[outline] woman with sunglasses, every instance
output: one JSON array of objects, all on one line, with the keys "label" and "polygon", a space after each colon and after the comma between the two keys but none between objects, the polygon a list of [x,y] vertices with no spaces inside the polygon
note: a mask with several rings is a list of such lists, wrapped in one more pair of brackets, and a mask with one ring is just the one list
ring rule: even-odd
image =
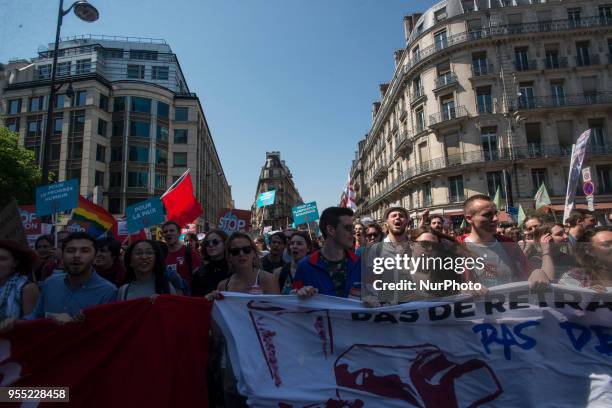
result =
[{"label": "woman with sunglasses", "polygon": [[280,292],[277,280],[272,273],[261,270],[260,261],[254,241],[248,234],[240,232],[234,232],[227,241],[226,246],[226,256],[228,261],[230,276],[219,283],[216,290],[206,295],[207,299],[212,300],[216,298],[219,291],[238,292],[253,294],[279,294]]},{"label": "woman with sunglasses", "polygon": [[291,294],[291,290],[293,289],[293,280],[299,261],[312,252],[312,242],[308,232],[303,231],[293,232],[289,240],[289,252],[291,256],[291,262],[281,267],[274,270],[274,276],[278,279],[278,284],[282,294],[286,295]]},{"label": "woman with sunglasses", "polygon": [[165,264],[161,249],[155,241],[149,240],[140,240],[130,245],[125,253],[124,260],[126,271],[126,284],[120,287],[117,294],[117,300],[127,300],[144,297],[154,297],[160,294],[182,294],[165,278]]},{"label": "woman with sunglasses", "polygon": [[201,243],[200,247],[203,261],[203,263],[193,277],[192,282],[192,295],[201,297],[215,290],[220,282],[229,277],[229,268],[226,256],[225,243],[227,239],[227,235],[224,231],[215,229],[209,232]]}]

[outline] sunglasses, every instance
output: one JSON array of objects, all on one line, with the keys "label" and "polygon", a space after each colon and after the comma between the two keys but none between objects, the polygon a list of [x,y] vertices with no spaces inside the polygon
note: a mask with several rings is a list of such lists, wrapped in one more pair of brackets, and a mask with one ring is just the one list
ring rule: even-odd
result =
[{"label": "sunglasses", "polygon": [[220,244],[223,241],[216,239],[212,239],[210,240],[205,242],[204,245],[207,247],[214,247]]},{"label": "sunglasses", "polygon": [[378,234],[376,233],[369,233],[371,234],[366,234],[366,237],[369,238],[377,238],[378,236]]},{"label": "sunglasses", "polygon": [[229,249],[229,253],[233,256],[237,256],[241,254],[242,253],[246,255],[249,255],[253,250],[254,249],[250,246],[244,246],[246,247],[234,248]]}]

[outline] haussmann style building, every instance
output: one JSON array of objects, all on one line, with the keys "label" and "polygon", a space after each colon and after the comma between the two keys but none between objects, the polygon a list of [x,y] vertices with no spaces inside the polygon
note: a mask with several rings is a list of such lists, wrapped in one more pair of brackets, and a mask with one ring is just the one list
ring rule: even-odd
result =
[{"label": "haussmann style building", "polygon": [[[447,0],[436,4],[424,13],[404,17],[406,47],[395,52],[395,70],[390,82],[380,85],[380,100],[373,105],[371,129],[359,143],[351,171],[360,216],[381,220],[385,207],[402,204],[414,217],[428,207],[432,213],[442,213],[457,225],[461,222],[461,205],[465,198],[476,193],[494,195],[499,186],[505,206],[533,208],[533,196],[542,182],[546,185],[555,210],[562,211],[565,198],[569,164],[572,145],[583,131],[590,128],[592,133],[584,165],[590,167],[596,188],[595,207],[598,218],[603,218],[612,207],[612,4],[597,1]],[[581,181],[576,202],[579,208],[586,208]]]},{"label": "haussmann style building", "polygon": [[[58,181],[76,178],[80,180],[80,194],[93,198],[114,214],[123,214],[127,206],[154,196],[159,196],[182,174],[190,168],[196,197],[204,207],[204,214],[197,222],[201,229],[215,225],[217,210],[232,206],[231,191],[226,178],[198,96],[190,91],[176,56],[164,40],[86,35],[62,39],[58,53],[57,84],[62,84],[54,100],[53,131],[47,146],[50,168]],[[34,151],[39,158],[41,138],[45,128],[53,51],[41,51],[35,59],[8,62],[4,67],[4,88],[1,102],[2,122],[10,129],[19,133],[21,145]]]}]

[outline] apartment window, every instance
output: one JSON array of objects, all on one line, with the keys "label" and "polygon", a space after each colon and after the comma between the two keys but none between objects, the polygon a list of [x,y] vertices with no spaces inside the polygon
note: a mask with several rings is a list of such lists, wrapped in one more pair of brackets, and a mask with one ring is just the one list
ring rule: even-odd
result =
[{"label": "apartment window", "polygon": [[5,125],[10,131],[15,132],[19,132],[20,126],[20,120],[17,116],[17,118],[9,118],[5,119]]},{"label": "apartment window", "polygon": [[581,12],[580,8],[569,8],[567,11],[568,18],[568,22],[570,27],[578,27],[580,26],[580,22]]},{"label": "apartment window", "polygon": [[446,7],[444,7],[434,12],[434,14],[436,22],[439,22],[445,20],[447,17]]},{"label": "apartment window", "polygon": [[83,59],[81,60],[77,60],[76,65],[76,73],[77,75],[81,74],[85,74],[91,72],[91,59]]},{"label": "apartment window", "polygon": [[41,133],[42,123],[42,119],[35,117],[33,118],[28,118],[27,136],[30,137],[37,137],[41,136],[42,132]]},{"label": "apartment window", "polygon": [[551,10],[540,10],[536,12],[540,32],[545,32],[550,31],[551,28],[552,14]]},{"label": "apartment window", "polygon": [[[467,24],[467,28],[469,35],[469,39],[472,40],[476,40],[482,38],[482,22],[480,18],[476,18],[478,19],[474,19],[468,20]],[[473,7],[473,2],[472,4],[472,9]]]},{"label": "apartment window", "polygon": [[130,79],[144,79],[145,77],[145,66],[143,65],[136,65],[128,64],[127,69],[127,77]]},{"label": "apartment window", "polygon": [[121,172],[111,172],[110,174],[110,178],[109,187],[121,187]]},{"label": "apartment window", "polygon": [[106,150],[105,146],[98,144],[96,146],[96,161],[103,162],[105,162],[106,154]]},{"label": "apartment window", "polygon": [[52,67],[51,63],[46,65],[42,65],[38,67],[38,79],[50,79],[51,77],[51,71]]},{"label": "apartment window", "polygon": [[121,213],[121,199],[117,197],[112,197],[110,198],[109,199],[109,205],[108,209],[111,214],[117,214]]},{"label": "apartment window", "polygon": [[482,87],[476,89],[477,109],[479,114],[489,114],[493,113],[493,107],[491,91],[491,87]]},{"label": "apartment window", "polygon": [[524,109],[527,108],[535,108],[535,100],[533,84],[532,82],[527,82],[525,83],[520,83],[519,88],[519,107]]},{"label": "apartment window", "polygon": [[529,65],[528,54],[528,48],[526,47],[518,47],[520,48],[515,48],[515,67],[517,71],[522,71],[530,69]]},{"label": "apartment window", "polygon": [[564,89],[563,81],[559,81],[555,81],[551,82],[551,92],[553,103],[556,106],[561,106],[566,104]]},{"label": "apartment window", "polygon": [[21,111],[21,99],[14,99],[8,101],[8,114],[19,114]]},{"label": "apartment window", "polygon": [[95,170],[95,186],[104,186],[104,172]]},{"label": "apartment window", "polygon": [[129,161],[148,163],[149,159],[149,149],[148,147],[140,146],[130,146],[129,149]]},{"label": "apartment window", "polygon": [[71,61],[65,61],[67,62],[62,62],[58,64],[57,69],[57,75],[58,77],[69,76],[71,72]]},{"label": "apartment window", "polygon": [[609,21],[612,17],[612,5],[608,4],[604,5],[600,5],[599,8],[599,16],[603,19],[607,21]]},{"label": "apartment window", "polygon": [[125,97],[114,97],[113,100],[113,111],[116,112],[124,112],[125,110]]},{"label": "apartment window", "polygon": [[123,137],[124,135],[124,121],[122,120],[117,120],[112,122],[112,137]]},{"label": "apartment window", "polygon": [[53,128],[53,134],[56,135],[61,135],[62,131],[63,123],[63,115],[64,114],[60,113],[54,115]]},{"label": "apartment window", "polygon": [[412,50],[412,58],[414,62],[418,62],[420,59],[420,49],[418,45]]},{"label": "apartment window", "polygon": [[507,17],[508,24],[509,28],[509,32],[513,34],[521,33],[522,31],[522,24],[523,20],[522,18],[522,14],[518,13],[514,13],[516,14],[508,14]]},{"label": "apartment window", "polygon": [[66,172],[66,179],[69,180],[73,179],[77,179],[77,184],[80,185],[81,172],[81,168],[79,167],[77,168],[68,168]]},{"label": "apartment window", "polygon": [[50,146],[50,160],[52,161],[56,161],[60,159],[61,149],[61,144],[59,143],[52,143]]},{"label": "apartment window", "polygon": [[449,202],[453,203],[458,202],[463,202],[465,199],[464,194],[463,175],[449,177],[448,182],[449,198]]},{"label": "apartment window", "polygon": [[43,110],[44,101],[44,97],[42,96],[37,96],[35,97],[31,97],[29,101],[29,112],[33,112]]},{"label": "apartment window", "polygon": [[423,94],[423,89],[422,85],[421,78],[422,77],[418,76],[413,79],[412,83],[412,87],[413,91],[412,98],[413,100],[422,96]]},{"label": "apartment window", "polygon": [[187,107],[176,107],[175,110],[175,121],[188,121],[188,116],[189,108]]},{"label": "apartment window", "polygon": [[481,53],[472,55],[472,60],[473,76],[480,76],[489,74],[488,63],[486,53]]},{"label": "apartment window", "polygon": [[128,187],[145,188],[149,187],[148,186],[148,173],[146,172],[128,172]]},{"label": "apartment window", "polygon": [[576,42],[576,54],[577,52],[576,60],[578,66],[586,66],[591,65],[591,60],[589,50],[589,41],[582,41],[580,42]]},{"label": "apartment window", "polygon": [[154,66],[152,67],[151,78],[153,80],[168,80],[169,76],[169,67],[167,66]]},{"label": "apartment window", "polygon": [[168,162],[168,154],[166,150],[164,149],[158,149],[160,148],[156,149],[156,164],[165,166]]},{"label": "apartment window", "polygon": [[69,158],[72,159],[81,159],[82,157],[82,142],[74,142],[69,144]]},{"label": "apartment window", "polygon": [[123,57],[124,50],[122,49],[113,48],[112,48],[105,49],[104,54],[105,58],[109,58],[122,59]]},{"label": "apartment window", "polygon": [[463,10],[466,12],[473,11],[474,9],[474,4],[473,0],[463,0],[462,3]]},{"label": "apartment window", "polygon": [[105,94],[100,94],[99,97],[99,105],[100,109],[106,112],[108,112],[109,108],[109,100],[108,96],[104,95]]},{"label": "apartment window", "polygon": [[481,131],[481,144],[485,161],[499,160],[497,136],[496,132],[498,128],[494,127],[484,127]]},{"label": "apartment window", "polygon": [[130,136],[146,138],[149,138],[150,124],[149,122],[139,121],[132,120],[131,122],[130,120]]},{"label": "apartment window", "polygon": [[571,152],[573,140],[573,123],[570,119],[566,121],[556,121],[556,131],[560,150],[560,154],[564,156],[570,156]]},{"label": "apartment window", "polygon": [[525,123],[525,132],[527,141],[527,145],[528,153],[529,157],[541,157],[541,128],[540,123]]},{"label": "apartment window", "polygon": [[546,169],[544,168],[533,168],[535,169],[531,169],[532,183],[532,192],[534,195],[542,184],[546,185],[547,184],[546,179]]},{"label": "apartment window", "polygon": [[597,182],[598,194],[612,194],[612,166],[608,165],[603,166],[597,166],[596,168],[597,178]]},{"label": "apartment window", "polygon": [[104,120],[100,118],[98,118],[98,135],[105,137],[107,136],[107,122]]},{"label": "apartment window", "polygon": [[74,99],[74,103],[73,106],[84,106],[86,105],[87,91],[77,91]]},{"label": "apartment window", "polygon": [[502,183],[503,177],[503,171],[497,171],[493,172],[487,172],[487,182],[488,194],[492,199],[496,194],[498,187],[502,198],[505,198],[505,191],[504,187]]},{"label": "apartment window", "polygon": [[432,205],[431,188],[431,182],[427,182],[422,185],[423,200],[423,206],[427,207]]},{"label": "apartment window", "polygon": [[174,134],[174,143],[177,144],[184,144],[188,143],[188,130],[186,129],[175,129]]},{"label": "apartment window", "polygon": [[119,146],[115,146],[111,147],[111,162],[120,162],[122,161],[122,157],[123,147]]},{"label": "apartment window", "polygon": [[164,142],[168,142],[168,136],[169,132],[167,127],[163,126],[162,126],[158,124],[157,127],[157,140],[160,141]]},{"label": "apartment window", "polygon": [[65,104],[65,97],[62,93],[62,95],[56,95],[55,98],[55,103],[54,108],[57,109],[63,109]]},{"label": "apartment window", "polygon": [[187,153],[185,152],[175,152],[173,158],[173,166],[176,167],[186,167],[187,165]]},{"label": "apartment window", "polygon": [[165,103],[161,102],[157,102],[157,116],[161,118],[166,118],[166,120],[169,116],[169,105]]},{"label": "apartment window", "polygon": [[157,60],[158,55],[158,51],[148,50],[130,50],[130,59],[147,60]]},{"label": "apartment window", "polygon": [[421,108],[415,112],[416,118],[416,132],[419,133],[425,130],[425,116],[423,108]]},{"label": "apartment window", "polygon": [[442,30],[440,31],[435,33],[434,36],[434,41],[436,50],[440,50],[445,48],[448,47],[448,41],[447,34],[446,30]]},{"label": "apartment window", "polygon": [[600,153],[605,152],[605,143],[604,124],[604,120],[600,118],[594,119],[588,119],[588,127],[592,130],[590,139],[590,143],[592,147]]},{"label": "apartment window", "polygon": [[456,165],[461,163],[461,157],[459,143],[459,137],[457,133],[453,134],[444,136],[445,155],[447,162],[448,166]]},{"label": "apartment window", "polygon": [[550,50],[546,50],[545,62],[547,70],[548,69],[553,69],[558,68],[560,67],[559,60],[559,53],[557,49],[548,49]]},{"label": "apartment window", "polygon": [[418,25],[416,29],[417,31],[417,35],[420,35],[423,31],[424,26],[422,22],[421,24]]},{"label": "apartment window", "polygon": [[167,176],[163,174],[156,173],[155,176],[155,189],[166,189],[167,183]]},{"label": "apartment window", "polygon": [[151,111],[151,99],[145,98],[136,97],[132,97],[131,100],[131,111],[133,112],[146,113],[150,113]]},{"label": "apartment window", "polygon": [[590,77],[582,77],[581,79],[584,97],[587,104],[595,103],[597,102],[598,88],[598,84],[597,77],[594,76]]},{"label": "apartment window", "polygon": [[71,112],[71,126],[72,124],[71,134],[75,136],[81,135],[82,136],[84,132],[85,116],[85,111],[79,110],[81,111],[75,111]]},{"label": "apartment window", "polygon": [[456,116],[455,102],[451,94],[450,96],[441,97],[441,102],[442,120],[450,120],[455,118]]}]

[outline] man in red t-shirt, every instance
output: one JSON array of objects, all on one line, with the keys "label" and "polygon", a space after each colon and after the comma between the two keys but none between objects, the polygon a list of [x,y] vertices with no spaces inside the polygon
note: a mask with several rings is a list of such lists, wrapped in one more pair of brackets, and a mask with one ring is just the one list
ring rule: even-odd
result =
[{"label": "man in red t-shirt", "polygon": [[175,221],[168,221],[162,225],[162,231],[164,239],[168,247],[168,253],[165,260],[166,267],[174,270],[185,280],[190,288],[193,274],[197,271],[200,266],[200,258],[198,253],[190,248],[185,246],[179,239],[180,233],[180,227]]}]

